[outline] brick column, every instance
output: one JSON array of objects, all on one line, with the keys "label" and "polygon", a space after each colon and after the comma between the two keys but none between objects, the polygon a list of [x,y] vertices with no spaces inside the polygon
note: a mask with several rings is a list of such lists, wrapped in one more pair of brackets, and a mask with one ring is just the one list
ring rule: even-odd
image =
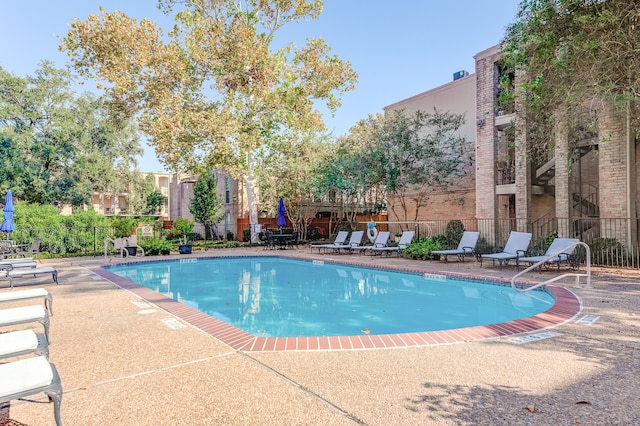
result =
[{"label": "brick column", "polygon": [[[572,231],[570,226],[572,214],[572,205],[569,166],[569,141],[568,128],[565,121],[559,120],[554,130],[555,144],[555,175],[554,179],[555,183],[555,214],[558,221],[558,236],[562,238],[568,238],[572,237]],[[555,117],[562,117],[559,113]]]},{"label": "brick column", "polygon": [[482,235],[490,244],[495,244],[496,233],[495,220],[498,216],[498,209],[495,185],[496,180],[495,173],[495,139],[497,135],[495,128],[495,110],[497,75],[495,63],[498,59],[500,50],[496,47],[476,55],[476,83],[477,87],[476,114],[478,121],[476,136],[476,215]]},{"label": "brick column", "polygon": [[[628,136],[626,132],[625,113],[611,104],[604,104],[599,113],[599,195],[600,218],[605,219],[618,219],[623,218],[628,219],[630,204],[628,171],[629,161]],[[617,221],[603,220],[600,227],[600,236],[608,238],[615,238],[623,244],[628,246],[629,240],[629,225]]]},{"label": "brick column", "polygon": [[[517,230],[521,232],[530,232],[529,225],[531,221],[532,178],[530,155],[529,157],[527,138],[527,124],[524,118],[520,118],[518,114],[515,115],[515,126],[516,130],[515,139],[515,171],[516,191],[515,196],[516,218]],[[516,96],[516,111],[523,111],[526,106],[520,96]]]}]

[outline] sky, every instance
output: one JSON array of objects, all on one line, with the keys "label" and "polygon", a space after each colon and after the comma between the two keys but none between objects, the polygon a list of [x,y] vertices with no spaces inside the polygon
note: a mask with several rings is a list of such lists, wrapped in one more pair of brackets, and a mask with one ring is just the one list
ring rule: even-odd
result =
[{"label": "sky", "polygon": [[[474,55],[501,42],[506,27],[514,21],[518,8],[519,0],[461,0],[453,1],[431,0],[325,0],[323,14],[316,20],[292,24],[279,31],[281,39],[301,46],[307,37],[322,37],[339,58],[350,61],[359,78],[356,88],[342,97],[342,106],[333,117],[325,115],[326,126],[337,136],[344,135],[359,120],[383,111],[384,107],[450,82],[455,72],[464,70],[474,74]],[[152,19],[166,29],[173,22],[156,8],[157,0],[38,0],[20,1],[0,0],[2,4],[0,15],[0,67],[20,77],[33,75],[42,60],[51,60],[59,67],[67,66],[66,54],[58,51],[59,39],[65,36],[74,17],[83,20],[90,14],[98,14],[100,5],[108,11],[120,10],[132,17]],[[145,154],[138,162],[142,171],[164,171],[152,148],[144,142]]]}]

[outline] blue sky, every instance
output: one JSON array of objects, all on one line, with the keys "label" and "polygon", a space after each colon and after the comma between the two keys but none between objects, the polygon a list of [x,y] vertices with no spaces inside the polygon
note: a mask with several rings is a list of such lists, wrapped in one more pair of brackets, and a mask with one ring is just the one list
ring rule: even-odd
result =
[{"label": "blue sky", "polygon": [[[299,45],[308,37],[323,37],[331,48],[340,58],[351,61],[353,67],[359,75],[358,87],[343,98],[343,106],[334,117],[326,117],[327,127],[337,135],[345,134],[359,119],[381,111],[385,106],[434,88],[451,81],[454,72],[462,70],[474,72],[474,55],[500,42],[506,26],[514,20],[519,2],[515,0],[464,0],[452,1],[430,0],[325,0],[324,11],[319,20],[303,22],[281,30],[281,37]],[[165,28],[172,22],[156,9],[156,0],[31,0],[4,2],[0,16],[0,67],[19,76],[32,75],[41,60],[50,60],[62,68],[66,63],[66,56],[58,50],[58,37],[64,37],[74,17],[84,19],[90,14],[97,14],[99,5],[109,11],[120,10],[135,18],[150,18]],[[156,158],[152,148],[146,147],[144,156],[140,161],[140,169],[147,171],[161,171],[162,167]]]}]

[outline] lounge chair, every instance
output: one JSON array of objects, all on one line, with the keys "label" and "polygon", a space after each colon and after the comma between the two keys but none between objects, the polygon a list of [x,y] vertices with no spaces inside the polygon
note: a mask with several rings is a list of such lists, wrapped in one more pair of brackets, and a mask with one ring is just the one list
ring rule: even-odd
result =
[{"label": "lounge chair", "polygon": [[[516,265],[519,270],[520,268],[520,263],[527,263],[530,265],[543,261],[547,259],[544,263],[540,265],[540,270],[544,264],[551,264],[556,263],[559,270],[561,262],[566,262],[571,263],[573,254],[575,250],[575,246],[568,248],[570,246],[575,243],[581,241],[576,238],[555,238],[547,250],[544,255],[536,256],[531,256],[521,257],[516,260]],[[554,256],[549,259],[548,260],[549,256]]]},{"label": "lounge chair", "polygon": [[496,259],[499,263],[500,268],[510,260],[515,259],[517,264],[519,257],[524,257],[531,240],[532,234],[530,233],[511,231],[509,238],[502,252],[487,254],[482,254],[480,258],[480,265],[482,268],[482,263],[484,259],[491,259],[494,266]]},{"label": "lounge chair", "polygon": [[379,248],[386,247],[390,236],[390,232],[386,231],[381,231],[383,232],[379,232],[372,246],[360,246],[351,248],[351,251],[357,251],[361,254],[365,254],[367,250],[371,250],[374,248]]},{"label": "lounge chair", "polygon": [[343,245],[339,247],[338,246],[336,251],[340,252],[340,250],[350,250],[353,248],[361,246],[361,243],[364,235],[364,231],[353,231],[350,236],[349,241]]},{"label": "lounge chair", "polygon": [[468,231],[464,231],[462,236],[456,249],[442,250],[432,251],[431,254],[441,256],[446,263],[448,255],[453,255],[457,256],[459,261],[464,261],[466,255],[473,255],[475,251],[479,237],[479,232]]},{"label": "lounge chair", "polygon": [[319,254],[322,249],[324,249],[326,254],[326,249],[333,249],[344,246],[346,242],[348,235],[349,235],[348,231],[339,231],[333,243],[313,245],[311,245],[312,253],[314,248],[318,249]]},{"label": "lounge chair", "polygon": [[38,265],[31,256],[27,258],[17,259],[4,259],[0,260],[0,270],[4,266],[10,265],[13,269],[20,268],[34,268]]},{"label": "lounge chair", "polygon": [[373,254],[380,254],[385,253],[388,255],[393,252],[397,252],[399,257],[402,250],[404,250],[412,241],[415,235],[415,231],[403,231],[399,243],[398,241],[398,246],[392,246],[377,247],[375,246],[371,248]]},{"label": "lounge chair", "polygon": [[0,359],[16,357],[33,353],[40,356],[49,357],[48,343],[42,334],[37,334],[31,330],[20,330],[17,331],[0,334]]},{"label": "lounge chair", "polygon": [[9,402],[13,400],[20,399],[43,392],[47,395],[54,405],[54,414],[56,425],[61,426],[60,408],[63,390],[59,376],[54,364],[50,363],[44,356],[38,356],[24,359],[0,365],[0,402]]},{"label": "lounge chair", "polygon": [[42,305],[31,305],[27,306],[5,309],[0,310],[0,326],[8,326],[33,322],[38,322],[43,325],[47,342],[49,342],[49,327],[50,323],[49,319],[49,315]]},{"label": "lounge chair", "polygon": [[35,258],[40,262],[39,250],[40,252],[41,239],[35,239],[31,245],[22,246],[21,249],[17,250],[16,253],[17,256],[27,257],[28,256]]},{"label": "lounge chair", "polygon": [[22,300],[27,300],[37,298],[43,298],[44,302],[45,308],[47,308],[50,314],[53,315],[52,308],[52,296],[50,292],[43,288],[34,288],[25,290],[0,292],[0,302],[10,302]]},{"label": "lounge chair", "polygon": [[10,281],[10,288],[13,288],[14,282],[14,278],[25,277],[23,276],[32,275],[37,278],[37,274],[50,273],[52,274],[52,278],[55,283],[58,284],[58,272],[55,268],[48,266],[44,267],[30,268],[21,268],[15,269],[10,265],[0,265],[0,277],[8,278]]}]

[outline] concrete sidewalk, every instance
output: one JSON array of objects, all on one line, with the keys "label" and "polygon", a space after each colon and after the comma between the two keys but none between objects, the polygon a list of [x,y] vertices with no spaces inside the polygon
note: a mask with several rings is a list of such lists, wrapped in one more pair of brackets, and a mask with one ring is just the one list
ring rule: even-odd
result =
[{"label": "concrete sidewalk", "polygon": [[[16,288],[46,287],[53,295],[55,314],[51,319],[51,362],[55,363],[63,383],[62,418],[65,425],[352,425],[430,425],[565,425],[640,424],[640,407],[637,403],[640,386],[637,376],[640,362],[640,274],[634,271],[595,270],[591,288],[573,288],[571,281],[567,286],[582,299],[583,311],[577,318],[553,329],[559,336],[518,344],[507,338],[431,347],[345,351],[283,352],[244,353],[234,350],[192,326],[182,323],[164,311],[143,303],[138,297],[89,271],[105,261],[101,258],[45,259],[44,264],[59,268],[59,286],[45,278],[16,280]],[[464,264],[361,256],[357,262],[387,262],[414,270],[445,271],[510,278],[516,269],[481,268],[469,258]],[[10,419],[31,426],[54,424],[52,406],[41,393],[26,401],[11,401]],[[308,248],[268,253],[296,257],[348,260],[350,256],[310,255]],[[265,254],[262,248],[209,251],[205,255]],[[591,326],[576,322],[584,315],[600,316]],[[533,273],[532,279],[552,275]]]}]

